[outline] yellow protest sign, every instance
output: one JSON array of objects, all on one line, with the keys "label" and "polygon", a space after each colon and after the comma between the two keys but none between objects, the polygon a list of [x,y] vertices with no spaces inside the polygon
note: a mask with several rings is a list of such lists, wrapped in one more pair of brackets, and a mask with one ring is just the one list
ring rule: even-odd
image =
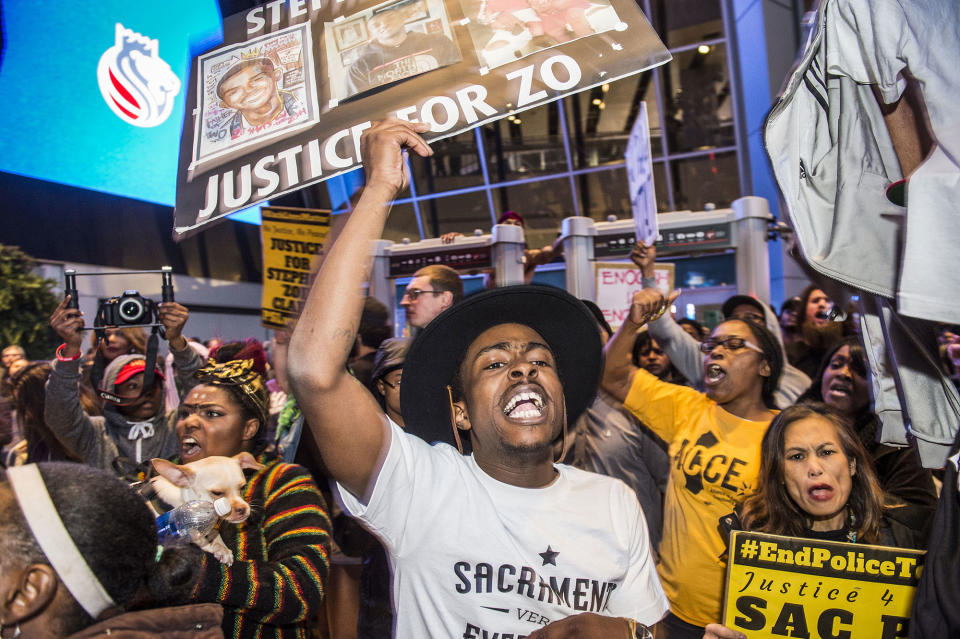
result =
[{"label": "yellow protest sign", "polygon": [[262,211],[263,283],[261,313],[262,323],[268,327],[280,328],[288,325],[289,321],[298,317],[310,286],[314,256],[323,254],[325,241],[330,230],[331,216],[329,211],[295,208],[264,207]]},{"label": "yellow protest sign", "polygon": [[891,639],[908,636],[908,626],[915,591],[925,555],[921,551],[788,537],[738,531],[732,534],[728,564],[723,625],[743,632],[751,639],[794,637],[829,639]]}]

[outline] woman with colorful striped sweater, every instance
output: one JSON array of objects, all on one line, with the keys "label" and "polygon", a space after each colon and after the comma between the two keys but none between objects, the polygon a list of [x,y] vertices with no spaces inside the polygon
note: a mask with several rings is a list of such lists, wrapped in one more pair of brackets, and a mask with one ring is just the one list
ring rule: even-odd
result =
[{"label": "woman with colorful striped sweater", "polygon": [[242,497],[252,506],[250,517],[240,525],[223,525],[218,532],[235,556],[232,566],[221,564],[212,554],[204,554],[202,575],[193,593],[193,601],[222,603],[225,611],[223,623],[224,636],[233,638],[304,639],[310,636],[309,623],[321,606],[327,574],[331,527],[324,500],[307,470],[264,453],[267,416],[267,393],[262,379],[246,360],[207,365],[195,374],[201,382],[182,401],[176,429],[180,444],[180,459],[185,463],[215,455],[232,456],[244,451],[253,453],[264,467],[256,472],[246,471],[248,478]]}]

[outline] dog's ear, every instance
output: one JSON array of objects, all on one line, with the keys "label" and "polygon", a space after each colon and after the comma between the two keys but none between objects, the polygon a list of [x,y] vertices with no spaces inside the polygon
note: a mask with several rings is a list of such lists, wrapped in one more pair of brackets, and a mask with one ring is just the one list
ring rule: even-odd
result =
[{"label": "dog's ear", "polygon": [[245,451],[231,457],[237,461],[242,469],[247,469],[260,470],[264,468],[263,464],[258,463],[253,455]]},{"label": "dog's ear", "polygon": [[150,462],[158,474],[171,482],[178,487],[188,487],[192,485],[195,479],[196,474],[192,469],[185,465],[181,466],[162,458],[154,458]]}]

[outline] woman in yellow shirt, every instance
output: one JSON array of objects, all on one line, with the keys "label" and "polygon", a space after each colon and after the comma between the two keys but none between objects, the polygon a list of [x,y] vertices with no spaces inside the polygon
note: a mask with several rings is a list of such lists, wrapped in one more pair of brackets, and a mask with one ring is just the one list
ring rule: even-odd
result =
[{"label": "woman in yellow shirt", "polygon": [[628,318],[607,346],[602,387],[669,444],[670,476],[666,492],[663,538],[659,548],[659,574],[671,606],[671,614],[661,623],[668,639],[701,639],[705,625],[719,618],[722,596],[725,542],[718,531],[718,520],[755,490],[760,463],[760,442],[775,413],[773,397],[783,366],[783,354],[779,343],[766,327],[748,320],[731,320],[718,325],[702,344],[705,392],[665,383],[631,363],[631,353],[638,329],[663,311],[665,300],[656,290],[644,289],[635,295]]}]

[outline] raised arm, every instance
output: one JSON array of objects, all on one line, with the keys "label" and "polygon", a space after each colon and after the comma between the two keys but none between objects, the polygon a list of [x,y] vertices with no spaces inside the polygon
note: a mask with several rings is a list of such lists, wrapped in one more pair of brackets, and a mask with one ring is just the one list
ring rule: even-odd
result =
[{"label": "raised arm", "polygon": [[614,336],[610,339],[605,348],[605,361],[601,385],[604,390],[621,402],[625,401],[638,368],[632,363],[632,352],[638,330],[663,308],[664,298],[657,289],[642,289],[634,294],[629,314]]},{"label": "raised arm", "polygon": [[[682,329],[669,313],[664,313],[660,318],[651,321],[648,326],[649,335],[654,338],[669,358],[671,362],[684,377],[698,387],[702,384],[702,368],[698,342]],[[655,270],[656,247],[638,241],[630,256],[635,265],[642,270],[644,288],[656,289]],[[665,304],[668,309],[679,296],[679,289],[668,296]]]},{"label": "raised arm", "polygon": [[428,131],[429,126],[392,119],[379,123],[365,132],[362,139],[362,152],[366,174],[366,186],[344,229],[331,249],[318,272],[299,321],[291,337],[288,361],[288,373],[290,384],[332,476],[353,494],[363,499],[375,474],[387,434],[385,416],[377,403],[364,386],[348,373],[346,363],[356,338],[364,301],[364,286],[369,278],[372,262],[370,242],[381,237],[389,211],[389,203],[405,183],[402,149],[409,148],[425,158],[433,153],[418,134]]},{"label": "raised arm", "polygon": [[289,350],[290,335],[291,331],[287,328],[274,330],[273,367],[277,384],[284,393],[290,393],[289,381],[287,371],[287,365]]},{"label": "raised arm", "polygon": [[54,311],[50,320],[50,326],[64,341],[64,345],[58,349],[58,357],[53,363],[53,369],[46,385],[44,417],[47,426],[67,451],[87,464],[112,470],[111,463],[119,455],[116,446],[107,434],[102,417],[92,418],[82,410],[79,392],[80,370],[80,360],[84,323],[82,313],[78,310],[66,307],[70,296],[66,297]]},{"label": "raised arm", "polygon": [[181,389],[181,398],[200,382],[194,377],[194,373],[203,366],[204,360],[188,343],[181,333],[189,317],[189,310],[184,306],[175,302],[164,302],[160,307],[159,315],[160,321],[165,326],[165,335],[176,366],[177,379]]}]

